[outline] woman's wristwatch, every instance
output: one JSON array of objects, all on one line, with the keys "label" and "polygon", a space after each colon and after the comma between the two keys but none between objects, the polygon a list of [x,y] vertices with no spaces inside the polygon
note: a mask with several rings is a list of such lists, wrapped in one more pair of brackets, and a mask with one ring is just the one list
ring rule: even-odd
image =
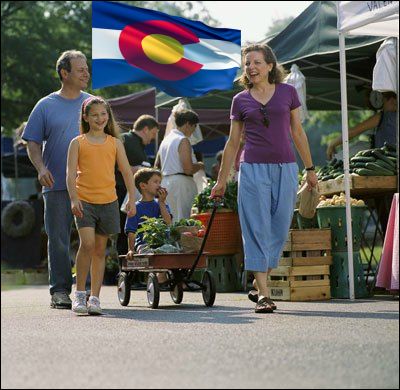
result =
[{"label": "woman's wristwatch", "polygon": [[306,171],[315,171],[315,167],[313,164],[311,167],[305,168]]}]

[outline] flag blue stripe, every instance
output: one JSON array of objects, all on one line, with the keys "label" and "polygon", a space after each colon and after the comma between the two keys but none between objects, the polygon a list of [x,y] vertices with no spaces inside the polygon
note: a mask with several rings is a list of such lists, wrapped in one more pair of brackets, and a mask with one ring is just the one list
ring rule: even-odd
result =
[{"label": "flag blue stripe", "polygon": [[201,70],[185,79],[177,81],[168,81],[159,79],[149,73],[137,68],[133,67],[124,60],[95,59],[92,63],[92,88],[95,89],[110,86],[137,82],[146,83],[154,86],[172,96],[181,96],[192,97],[204,95],[211,90],[229,90],[233,88],[233,81],[236,75],[238,68],[234,68],[219,70]]},{"label": "flag blue stripe", "polygon": [[101,1],[92,1],[92,28],[98,28],[120,30],[124,29],[128,25],[149,20],[162,20],[183,25],[189,29],[200,38],[209,39],[216,39],[229,41],[241,45],[241,34],[240,30],[210,27],[199,21],[194,21],[175,16],[171,16],[161,12],[130,6],[125,4]]}]

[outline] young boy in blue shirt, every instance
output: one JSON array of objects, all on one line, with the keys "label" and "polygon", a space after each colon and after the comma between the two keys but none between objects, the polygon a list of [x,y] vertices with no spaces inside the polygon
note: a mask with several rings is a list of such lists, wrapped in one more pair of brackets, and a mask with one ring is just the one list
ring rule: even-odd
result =
[{"label": "young boy in blue shirt", "polygon": [[[167,225],[170,225],[172,221],[172,216],[169,207],[166,203],[167,193],[166,189],[162,188],[161,185],[162,176],[159,170],[151,168],[142,168],[134,174],[135,185],[142,196],[140,200],[136,204],[136,215],[127,219],[125,226],[125,232],[128,237],[128,249],[127,258],[132,259],[134,253],[138,253],[145,244],[142,233],[136,234],[137,231],[143,221],[143,217],[156,218],[162,218]],[[155,199],[157,195],[159,199]]]}]

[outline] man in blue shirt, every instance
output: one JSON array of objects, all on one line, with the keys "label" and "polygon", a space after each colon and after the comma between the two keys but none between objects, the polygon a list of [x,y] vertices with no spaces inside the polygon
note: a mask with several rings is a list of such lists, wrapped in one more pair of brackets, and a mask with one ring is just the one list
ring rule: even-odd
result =
[{"label": "man in blue shirt", "polygon": [[72,279],[71,264],[69,252],[71,228],[73,219],[68,192],[66,186],[66,169],[68,148],[71,140],[79,134],[79,122],[82,102],[91,95],[82,91],[87,87],[90,77],[85,55],[81,51],[72,50],[62,53],[55,66],[61,82],[61,89],[41,99],[36,105],[30,115],[22,137],[27,143],[28,156],[38,172],[38,178],[42,186],[45,206],[44,217],[45,227],[48,238],[48,264],[50,281],[51,307],[56,308],[71,308],[71,301],[69,297],[72,287]]}]

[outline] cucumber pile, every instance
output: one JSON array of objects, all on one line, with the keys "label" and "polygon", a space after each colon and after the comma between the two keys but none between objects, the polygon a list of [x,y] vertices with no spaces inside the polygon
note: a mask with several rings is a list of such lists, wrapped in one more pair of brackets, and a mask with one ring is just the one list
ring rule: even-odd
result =
[{"label": "cucumber pile", "polygon": [[328,162],[328,164],[324,166],[317,172],[317,176],[319,181],[324,181],[344,176],[343,165],[343,161],[335,158],[332,159],[332,160]]},{"label": "cucumber pile", "polygon": [[[397,175],[397,155],[395,146],[385,142],[383,147],[359,151],[355,156],[350,159],[350,173],[362,176],[392,176]],[[332,179],[339,179],[344,177],[343,162],[344,161],[334,158],[317,172],[318,181],[324,181]]]},{"label": "cucumber pile", "polygon": [[355,173],[361,176],[392,176],[397,174],[397,155],[395,146],[385,142],[383,147],[381,148],[370,149],[358,152],[355,156],[350,159],[350,172]]}]

